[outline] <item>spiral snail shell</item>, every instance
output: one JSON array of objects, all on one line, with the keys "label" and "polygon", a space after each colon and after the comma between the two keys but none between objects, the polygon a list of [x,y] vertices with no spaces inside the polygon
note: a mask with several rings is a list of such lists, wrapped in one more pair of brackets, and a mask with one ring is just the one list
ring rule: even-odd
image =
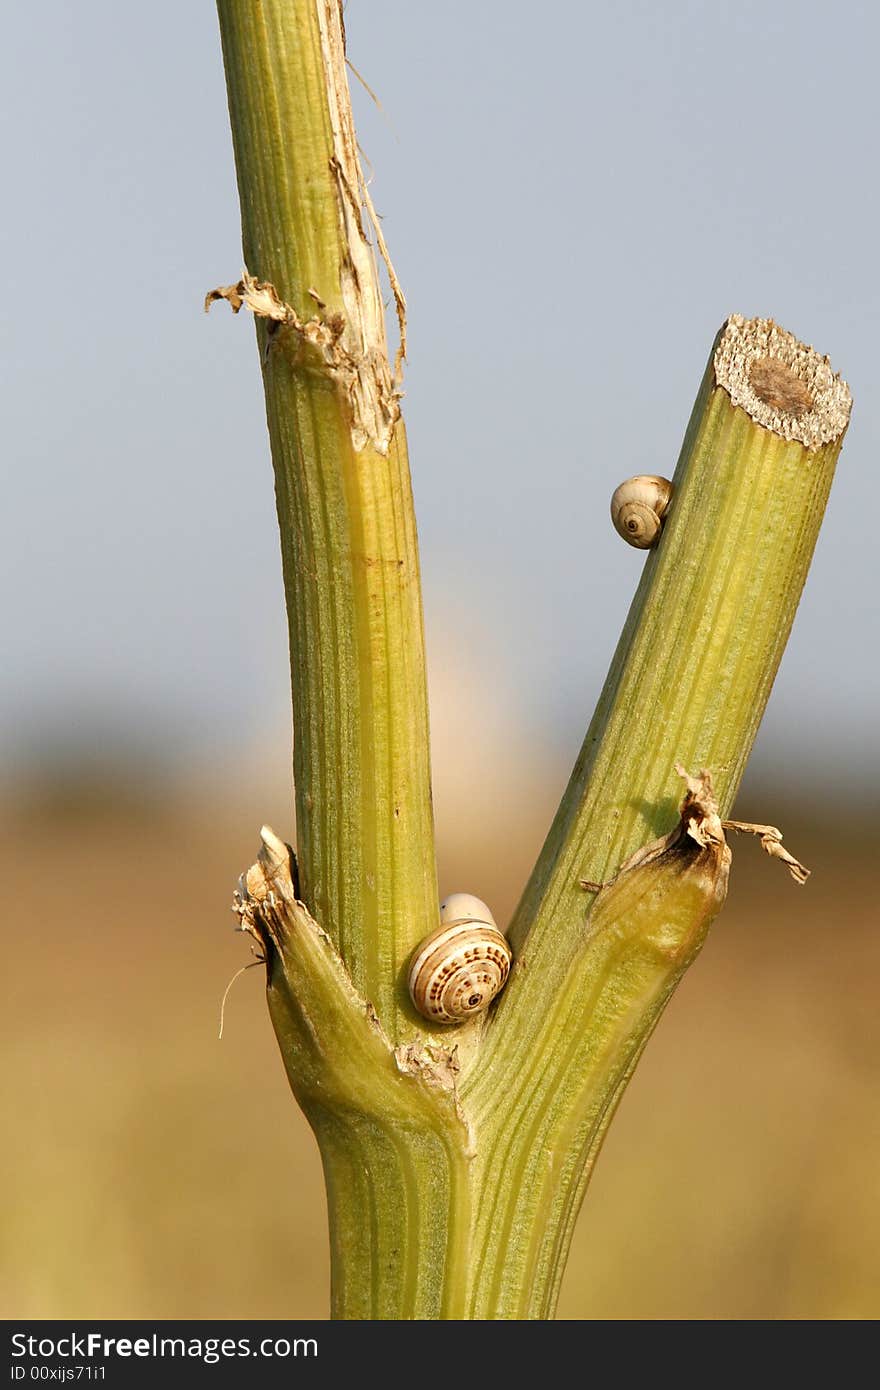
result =
[{"label": "spiral snail shell", "polygon": [[657,541],[672,498],[673,484],[665,478],[652,475],[638,475],[627,480],[618,486],[611,499],[611,516],[616,530],[631,545],[637,548],[651,548]]},{"label": "spiral snail shell", "polygon": [[413,954],[409,968],[408,983],[413,1004],[424,1017],[435,1023],[460,1023],[486,1010],[506,983],[513,956],[506,939],[497,926],[488,905],[472,895],[455,893],[441,902],[439,926],[422,941]]}]

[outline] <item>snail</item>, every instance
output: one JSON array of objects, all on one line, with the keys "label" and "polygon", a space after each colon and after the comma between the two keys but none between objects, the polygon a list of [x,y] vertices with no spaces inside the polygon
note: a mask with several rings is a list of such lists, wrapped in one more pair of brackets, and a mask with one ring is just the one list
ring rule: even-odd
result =
[{"label": "snail", "polygon": [[673,484],[663,477],[648,475],[638,475],[623,482],[615,491],[611,500],[611,516],[616,530],[632,546],[643,549],[652,547],[658,540],[673,494]]},{"label": "snail", "polygon": [[440,904],[440,925],[416,947],[409,966],[408,983],[413,1004],[424,1017],[435,1023],[461,1023],[487,1009],[506,983],[512,960],[512,953],[505,937],[496,924],[489,907],[471,894],[453,893]]}]

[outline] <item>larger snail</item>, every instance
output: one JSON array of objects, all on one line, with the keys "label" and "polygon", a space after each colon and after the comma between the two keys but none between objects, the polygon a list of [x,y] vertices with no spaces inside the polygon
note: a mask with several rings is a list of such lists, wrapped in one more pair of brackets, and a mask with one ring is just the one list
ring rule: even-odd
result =
[{"label": "larger snail", "polygon": [[433,1022],[446,1024],[461,1023],[487,1009],[506,983],[513,956],[506,938],[498,928],[490,910],[484,902],[470,894],[454,893],[440,904],[440,925],[419,944],[412,956],[408,976],[409,991],[414,1005],[423,1016]]},{"label": "larger snail", "polygon": [[611,516],[616,530],[631,545],[638,548],[651,548],[659,538],[664,520],[672,499],[673,485],[667,478],[651,475],[638,475],[627,480],[617,487],[611,499]]}]

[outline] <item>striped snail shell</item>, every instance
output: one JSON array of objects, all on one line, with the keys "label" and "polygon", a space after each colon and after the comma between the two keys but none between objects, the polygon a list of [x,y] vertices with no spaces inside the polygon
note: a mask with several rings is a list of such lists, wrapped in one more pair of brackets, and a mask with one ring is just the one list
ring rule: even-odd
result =
[{"label": "striped snail shell", "polygon": [[408,982],[411,998],[417,1010],[430,1021],[445,1024],[460,1023],[486,1010],[506,983],[512,960],[510,948],[486,904],[472,895],[455,893],[441,903],[440,926],[426,937],[414,951],[410,964]]},{"label": "striped snail shell", "polygon": [[616,530],[631,545],[637,548],[651,548],[659,539],[664,519],[672,498],[673,485],[667,478],[651,475],[638,475],[627,480],[617,487],[611,499],[611,516]]}]

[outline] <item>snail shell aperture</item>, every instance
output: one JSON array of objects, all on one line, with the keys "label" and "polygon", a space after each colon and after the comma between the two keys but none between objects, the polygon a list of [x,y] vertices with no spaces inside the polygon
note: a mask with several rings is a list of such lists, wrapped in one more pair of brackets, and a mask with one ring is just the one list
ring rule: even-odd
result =
[{"label": "snail shell aperture", "polygon": [[615,491],[611,500],[611,516],[616,530],[631,546],[644,549],[653,547],[659,538],[664,519],[672,499],[673,485],[668,479],[653,475],[638,475],[623,482]]},{"label": "snail shell aperture", "polygon": [[409,967],[408,982],[413,1004],[424,1017],[435,1023],[460,1023],[485,1011],[507,982],[513,955],[505,937],[499,930],[486,904],[469,894],[453,894],[441,903],[441,925],[426,937],[415,950]]}]

